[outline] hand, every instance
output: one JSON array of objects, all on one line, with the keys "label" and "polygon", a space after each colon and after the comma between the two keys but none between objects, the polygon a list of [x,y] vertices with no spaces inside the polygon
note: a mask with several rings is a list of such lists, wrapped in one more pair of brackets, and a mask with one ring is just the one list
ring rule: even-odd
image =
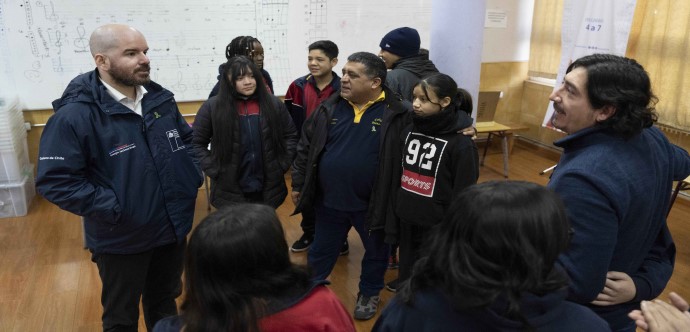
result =
[{"label": "hand", "polygon": [[295,206],[298,204],[300,197],[300,192],[292,191],[291,195],[292,201]]},{"label": "hand", "polygon": [[636,293],[636,288],[634,283],[630,276],[623,272],[608,271],[604,289],[591,304],[602,306],[609,306],[627,302],[633,299]]},{"label": "hand", "polygon": [[635,321],[635,323],[639,329],[641,329],[645,331],[648,331],[649,327],[641,310],[632,310],[628,315],[629,318]]},{"label": "hand", "polygon": [[466,136],[471,136],[471,137],[474,141],[477,137],[476,133],[476,129],[474,127],[470,126],[471,127],[464,128],[459,132]]},{"label": "hand", "polygon": [[[645,319],[645,315],[642,310],[633,310],[627,315],[634,320],[638,328],[648,331],[650,327],[647,320]],[[690,313],[687,312],[690,307],[686,301],[675,292],[671,292],[669,295],[671,302],[680,312],[684,312],[685,315],[690,315]],[[647,306],[645,303],[645,307]]]},{"label": "hand", "polygon": [[688,331],[690,328],[690,313],[686,311],[682,311],[668,303],[660,300],[656,300],[652,301],[643,301],[641,304],[642,313],[647,323],[650,332],[683,331]]},{"label": "hand", "polygon": [[683,311],[687,311],[690,309],[690,305],[681,297],[676,293],[672,291],[669,295],[670,301],[678,310]]}]

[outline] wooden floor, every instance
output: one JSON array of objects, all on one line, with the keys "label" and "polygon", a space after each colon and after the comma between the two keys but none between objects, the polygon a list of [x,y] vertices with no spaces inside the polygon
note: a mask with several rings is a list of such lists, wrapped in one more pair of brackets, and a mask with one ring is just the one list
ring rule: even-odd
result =
[{"label": "wooden floor", "polygon": [[[79,218],[59,209],[38,196],[30,207],[28,216],[0,219],[0,331],[99,331],[101,327],[100,282],[95,264],[91,263],[89,253],[82,248],[82,237]],[[686,199],[678,198],[668,221],[677,246],[676,269],[663,297],[669,290],[673,290],[690,300],[690,229],[690,204]],[[350,255],[340,257],[331,278],[332,288],[348,310],[352,310],[355,302],[360,271],[360,263],[363,252],[361,243],[356,233],[350,231]],[[537,175],[540,171],[554,164],[558,158],[556,154],[520,142],[515,145],[510,161],[510,179],[535,182],[543,185],[548,182],[548,176]],[[480,182],[502,179],[502,158],[499,150],[491,150],[480,172]],[[294,205],[287,201],[278,211],[286,231],[288,244],[300,237],[299,216],[289,217]],[[201,190],[197,202],[195,224],[207,214],[205,194]],[[364,322],[356,322],[358,331],[370,331],[375,319]],[[290,255],[296,263],[306,263],[306,253],[299,253]],[[384,289],[382,295],[384,305],[389,301],[393,294]],[[397,271],[393,270],[386,273],[386,281],[396,278]],[[145,331],[143,320],[140,319],[140,330]]]}]

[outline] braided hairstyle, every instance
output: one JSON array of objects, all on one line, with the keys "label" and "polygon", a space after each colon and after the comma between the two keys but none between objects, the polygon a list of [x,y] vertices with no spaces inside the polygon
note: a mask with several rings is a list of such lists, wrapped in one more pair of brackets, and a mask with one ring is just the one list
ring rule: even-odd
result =
[{"label": "braided hairstyle", "polygon": [[251,36],[238,36],[231,41],[226,47],[225,55],[227,60],[229,60],[234,57],[243,55],[253,59],[254,47],[254,42],[261,44],[259,40]]}]

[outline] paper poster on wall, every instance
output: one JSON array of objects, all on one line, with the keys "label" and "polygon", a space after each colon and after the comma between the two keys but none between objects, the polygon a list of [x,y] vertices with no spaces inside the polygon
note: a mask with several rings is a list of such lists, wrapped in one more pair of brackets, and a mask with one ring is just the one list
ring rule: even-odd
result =
[{"label": "paper poster on wall", "polygon": [[507,12],[504,10],[491,9],[487,9],[485,15],[485,28],[507,28]]},{"label": "paper poster on wall", "polygon": [[[556,89],[562,84],[567,68],[573,61],[583,56],[598,53],[606,53],[624,56],[626,50],[635,7],[637,0],[564,0],[562,27],[562,42],[561,59],[556,81]],[[553,102],[549,102],[548,108],[542,125],[550,128],[555,129],[551,124],[551,118],[554,112]]]}]

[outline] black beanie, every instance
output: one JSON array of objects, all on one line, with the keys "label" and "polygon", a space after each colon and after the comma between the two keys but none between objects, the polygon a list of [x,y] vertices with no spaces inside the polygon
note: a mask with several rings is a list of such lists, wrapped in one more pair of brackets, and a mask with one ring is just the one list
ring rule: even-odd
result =
[{"label": "black beanie", "polygon": [[417,30],[407,27],[402,27],[393,30],[386,34],[382,39],[379,46],[382,49],[401,57],[405,57],[417,54],[419,53],[420,45],[420,37]]}]

